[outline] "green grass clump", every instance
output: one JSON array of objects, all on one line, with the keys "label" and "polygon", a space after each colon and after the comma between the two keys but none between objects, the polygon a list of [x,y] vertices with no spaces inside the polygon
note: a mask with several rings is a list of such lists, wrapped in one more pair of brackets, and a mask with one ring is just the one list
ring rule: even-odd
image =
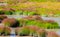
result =
[{"label": "green grass clump", "polygon": [[39,20],[41,21],[35,20],[29,20],[25,19],[27,20],[22,20],[22,23],[21,20],[19,25],[26,26],[32,26],[30,25],[35,26],[37,26],[41,28],[50,29],[58,29],[59,27],[58,23],[54,22],[50,22],[44,21],[46,22]]}]

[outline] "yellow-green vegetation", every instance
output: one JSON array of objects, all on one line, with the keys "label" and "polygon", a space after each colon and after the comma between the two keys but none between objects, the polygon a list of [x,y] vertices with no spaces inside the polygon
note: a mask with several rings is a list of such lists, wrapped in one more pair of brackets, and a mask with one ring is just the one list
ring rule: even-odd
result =
[{"label": "yellow-green vegetation", "polygon": [[30,0],[28,1],[35,2],[49,2],[47,1],[54,2],[59,2],[59,0]]},{"label": "yellow-green vegetation", "polygon": [[14,7],[14,6],[11,7],[15,8],[19,10],[31,12],[35,12],[41,15],[43,14],[44,16],[44,14],[51,15],[51,14],[54,15],[60,15],[60,5],[59,7],[60,3],[56,2],[52,3],[53,2],[40,2],[42,3],[34,2],[28,2],[26,3],[18,3],[17,6]]},{"label": "yellow-green vegetation", "polygon": [[[48,1],[50,2],[29,2],[19,3],[15,4],[17,3],[9,3],[8,1],[8,4],[6,8],[9,8],[6,10],[9,10],[13,12],[11,9],[15,10],[15,12],[13,14],[15,13],[15,16],[17,14],[18,15],[22,14],[25,15],[23,14],[28,15],[32,15],[36,14],[41,16],[45,15],[43,16],[60,16],[60,2],[52,2]],[[2,8],[4,8],[3,6],[0,10],[2,10]]]}]

